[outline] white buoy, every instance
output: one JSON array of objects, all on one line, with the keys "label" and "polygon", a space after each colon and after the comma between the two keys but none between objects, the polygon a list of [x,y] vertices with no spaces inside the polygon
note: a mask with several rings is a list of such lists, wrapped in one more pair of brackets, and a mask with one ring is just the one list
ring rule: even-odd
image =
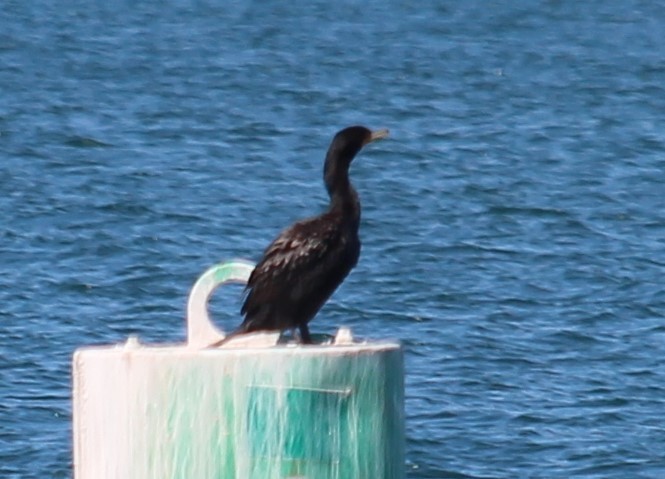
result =
[{"label": "white buoy", "polygon": [[299,478],[322,479],[404,479],[403,355],[399,344],[392,342],[370,343],[355,341],[349,330],[343,327],[331,343],[314,345],[277,344],[279,333],[241,335],[219,348],[207,348],[224,337],[224,333],[213,325],[207,313],[207,301],[216,287],[227,282],[246,282],[253,266],[245,261],[220,264],[206,271],[192,288],[188,304],[186,345],[144,345],[131,336],[124,345],[78,349],[74,355],[74,479],[255,479]]}]

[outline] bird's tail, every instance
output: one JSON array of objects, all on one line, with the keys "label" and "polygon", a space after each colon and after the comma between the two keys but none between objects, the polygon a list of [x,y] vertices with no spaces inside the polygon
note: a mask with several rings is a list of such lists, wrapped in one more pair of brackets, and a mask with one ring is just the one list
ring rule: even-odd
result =
[{"label": "bird's tail", "polygon": [[227,335],[222,339],[216,342],[209,345],[208,348],[216,348],[224,345],[230,340],[235,337],[248,332],[245,326],[242,325]]}]

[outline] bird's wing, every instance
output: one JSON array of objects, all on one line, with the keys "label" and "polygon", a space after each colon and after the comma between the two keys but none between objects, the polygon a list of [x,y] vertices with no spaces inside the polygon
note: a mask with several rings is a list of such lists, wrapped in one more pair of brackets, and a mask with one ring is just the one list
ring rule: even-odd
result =
[{"label": "bird's wing", "polygon": [[252,306],[284,299],[285,294],[293,298],[302,297],[310,291],[320,288],[320,278],[325,278],[327,271],[338,267],[343,255],[339,246],[339,236],[333,224],[319,217],[296,223],[282,232],[268,247],[250,277],[247,285],[248,295],[241,311],[244,314],[251,310]]}]

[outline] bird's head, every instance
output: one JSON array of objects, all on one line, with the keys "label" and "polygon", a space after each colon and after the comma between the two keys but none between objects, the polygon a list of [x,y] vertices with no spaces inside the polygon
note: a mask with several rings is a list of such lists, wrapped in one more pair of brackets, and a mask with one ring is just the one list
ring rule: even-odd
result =
[{"label": "bird's head", "polygon": [[334,136],[327,155],[327,160],[332,161],[348,168],[351,162],[360,150],[369,143],[387,137],[389,133],[387,129],[377,130],[373,131],[363,126],[351,126],[340,131]]}]

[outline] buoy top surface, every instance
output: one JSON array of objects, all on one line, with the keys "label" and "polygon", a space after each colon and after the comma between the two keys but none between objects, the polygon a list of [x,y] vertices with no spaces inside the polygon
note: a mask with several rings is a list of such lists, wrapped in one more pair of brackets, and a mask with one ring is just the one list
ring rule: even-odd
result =
[{"label": "buoy top surface", "polygon": [[[131,355],[152,354],[180,354],[189,355],[193,354],[222,355],[266,354],[283,356],[302,355],[312,355],[323,356],[371,354],[383,351],[398,350],[402,347],[398,341],[365,342],[357,342],[346,344],[325,344],[303,345],[293,343],[266,345],[265,338],[250,338],[241,345],[235,345],[231,347],[209,348],[202,349],[185,347],[181,344],[141,344],[135,336],[130,336],[126,342],[121,344],[105,346],[91,346],[78,349],[76,354],[93,351],[105,354],[126,354]],[[265,333],[257,333],[249,336],[269,336]],[[258,340],[259,346],[254,342]]]}]

